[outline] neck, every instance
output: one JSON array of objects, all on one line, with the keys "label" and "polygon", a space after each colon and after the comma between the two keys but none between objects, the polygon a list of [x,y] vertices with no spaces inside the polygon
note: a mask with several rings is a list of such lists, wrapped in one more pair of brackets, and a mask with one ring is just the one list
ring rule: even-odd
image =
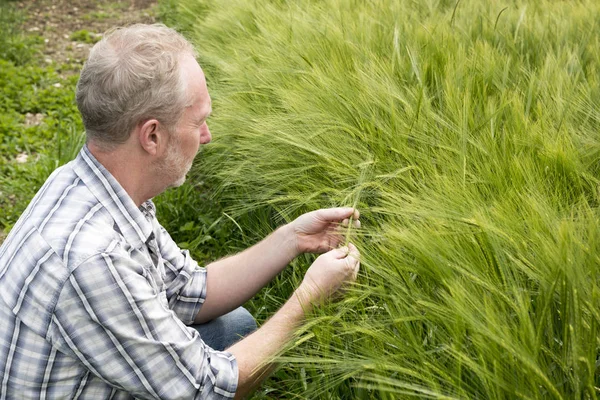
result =
[{"label": "neck", "polygon": [[95,158],[105,167],[124,189],[138,207],[146,201],[161,193],[165,189],[156,177],[154,165],[148,157],[129,143],[125,143],[110,150],[106,150],[95,144],[90,142],[88,148]]}]

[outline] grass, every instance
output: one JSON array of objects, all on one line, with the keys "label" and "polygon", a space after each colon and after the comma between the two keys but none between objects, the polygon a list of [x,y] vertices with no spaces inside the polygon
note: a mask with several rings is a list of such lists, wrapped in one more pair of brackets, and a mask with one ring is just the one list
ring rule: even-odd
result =
[{"label": "grass", "polygon": [[70,36],[70,40],[75,41],[81,42],[83,43],[94,44],[100,40],[102,35],[91,32],[85,29],[84,29],[77,31],[73,32]]},{"label": "grass", "polygon": [[[599,110],[600,45],[597,33],[600,7],[596,2],[510,1],[499,4],[481,1],[359,2],[347,0],[246,2],[242,0],[194,2],[164,2],[172,16],[170,21],[187,32],[197,44],[213,98],[213,143],[206,148],[197,167],[198,181],[209,182],[213,202],[220,204],[244,234],[239,238],[247,245],[278,224],[316,207],[355,204],[361,209],[363,229],[351,233],[363,253],[361,278],[346,300],[316,312],[280,360],[286,363],[257,396],[296,398],[353,398],[538,399],[597,398],[600,385],[597,364],[600,315],[598,242]],[[312,257],[303,257],[256,298],[271,313],[298,282]]]}]

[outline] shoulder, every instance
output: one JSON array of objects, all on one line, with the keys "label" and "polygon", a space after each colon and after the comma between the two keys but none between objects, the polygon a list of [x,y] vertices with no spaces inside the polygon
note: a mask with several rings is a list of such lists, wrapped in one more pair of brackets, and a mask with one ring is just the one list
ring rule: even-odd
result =
[{"label": "shoulder", "polygon": [[[74,265],[93,254],[102,252],[109,247],[111,242],[119,239],[119,234],[115,231],[113,219],[102,204],[73,170],[69,163],[56,171],[51,175],[34,198],[15,226],[8,239],[19,248],[27,247],[33,247],[41,241],[47,243],[60,258],[65,261],[65,266]],[[26,240],[29,236],[33,240]],[[30,234],[35,231],[35,236]]]}]

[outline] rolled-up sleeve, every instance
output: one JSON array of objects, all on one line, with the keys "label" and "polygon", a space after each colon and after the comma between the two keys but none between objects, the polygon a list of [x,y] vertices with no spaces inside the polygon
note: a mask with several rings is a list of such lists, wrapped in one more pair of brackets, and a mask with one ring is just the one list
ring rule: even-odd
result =
[{"label": "rolled-up sleeve", "polygon": [[181,250],[173,240],[167,231],[156,222],[154,231],[156,236],[157,243],[165,266],[165,277],[166,293],[170,307],[185,324],[192,324],[206,298],[206,277],[207,273],[206,268],[200,267],[195,260],[193,260],[187,250]]},{"label": "rolled-up sleeve", "polygon": [[[236,360],[232,354],[213,350],[204,343],[195,330],[187,328],[169,306],[165,292],[157,290],[148,271],[141,265],[125,255],[99,254],[85,261],[74,270],[62,289],[54,311],[49,335],[52,342],[64,353],[76,358],[93,374],[117,389],[124,391],[137,398],[150,399],[178,399],[233,398],[237,387],[238,371]],[[205,272],[194,270],[190,280],[205,288]],[[189,282],[179,290],[179,296],[185,296],[188,290],[200,290]]]}]

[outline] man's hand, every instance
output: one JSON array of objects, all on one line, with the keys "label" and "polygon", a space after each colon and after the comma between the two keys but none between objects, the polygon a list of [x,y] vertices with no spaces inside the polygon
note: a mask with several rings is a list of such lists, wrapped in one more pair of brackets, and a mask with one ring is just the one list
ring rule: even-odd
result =
[{"label": "man's hand", "polygon": [[[342,293],[345,285],[351,283],[356,279],[359,269],[359,251],[351,244],[346,247],[332,250],[318,257],[308,270],[301,285],[279,311],[256,331],[226,350],[236,357],[239,372],[238,385],[235,398],[240,399],[245,398],[270,373],[272,366],[269,362],[285,345],[293,336],[293,332],[304,320],[306,311],[312,307],[333,298]],[[348,216],[352,215],[352,208]]]},{"label": "man's hand", "polygon": [[358,210],[350,207],[336,208],[322,209],[307,213],[302,215],[290,223],[289,227],[294,236],[296,250],[298,254],[309,252],[310,253],[323,253],[331,250],[337,247],[343,239],[343,228],[349,224],[349,220],[352,216],[352,222],[354,227],[359,228],[360,224],[359,218],[360,214]]},{"label": "man's hand", "polygon": [[346,285],[355,281],[360,267],[360,255],[356,247],[350,243],[347,247],[332,250],[318,257],[307,271],[302,283],[296,292],[300,297],[302,302],[320,303],[331,298],[335,297],[341,293]]},{"label": "man's hand", "polygon": [[323,253],[337,247],[343,238],[344,226],[349,224],[349,219],[353,218],[353,226],[360,228],[359,213],[356,209],[349,208],[339,208],[323,209],[307,213],[288,224],[280,228],[259,243],[244,251],[233,256],[222,259],[207,265],[207,293],[205,302],[195,319],[195,323],[202,323],[237,308],[252,297],[270,281],[298,255],[303,252]]}]

